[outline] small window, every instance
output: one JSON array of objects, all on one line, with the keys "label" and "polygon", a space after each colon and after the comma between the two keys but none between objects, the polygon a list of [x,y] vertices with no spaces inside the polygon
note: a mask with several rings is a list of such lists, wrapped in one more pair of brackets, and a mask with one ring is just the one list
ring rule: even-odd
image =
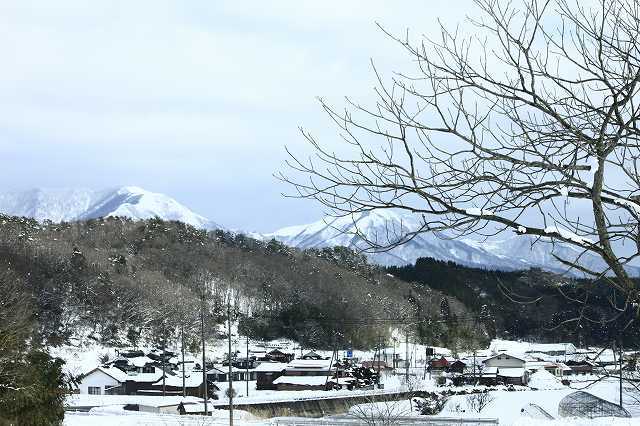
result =
[{"label": "small window", "polygon": [[88,389],[88,393],[92,395],[101,395],[101,389],[102,388],[98,387],[89,386]]}]

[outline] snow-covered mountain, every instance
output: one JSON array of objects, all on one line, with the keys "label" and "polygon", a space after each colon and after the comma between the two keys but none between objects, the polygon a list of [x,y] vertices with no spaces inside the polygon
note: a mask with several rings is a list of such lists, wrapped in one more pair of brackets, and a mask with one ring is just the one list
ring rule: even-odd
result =
[{"label": "snow-covered mountain", "polygon": [[[221,229],[222,227],[163,194],[150,192],[138,187],[126,186],[99,191],[81,189],[38,189],[0,194],[0,213],[34,218],[41,221],[47,219],[55,222],[81,220],[110,216],[122,216],[134,219],[145,219],[155,217],[187,223],[201,229]],[[563,244],[552,245],[542,240],[537,242],[531,237],[514,235],[498,240],[483,241],[449,238],[444,234],[425,233],[417,235],[405,244],[388,251],[366,253],[371,262],[383,265],[398,265],[413,264],[419,257],[429,257],[473,267],[506,270],[514,270],[538,267],[552,271],[563,272],[567,269],[552,256],[552,252],[567,260],[579,256],[578,248]],[[287,227],[270,234],[246,234],[252,237],[266,240],[274,238],[288,245],[302,249],[336,246],[344,246],[359,250],[370,247],[361,235],[369,241],[384,245],[396,240],[402,233],[420,228],[420,217],[391,210],[378,210],[351,217],[336,218],[328,217],[312,224]],[[594,270],[603,270],[604,263],[596,256],[585,256],[582,260],[584,266]],[[636,276],[639,268],[630,268]]]},{"label": "snow-covered mountain", "polygon": [[20,192],[12,192],[0,194],[0,212],[5,214],[35,218],[40,221],[48,219],[54,222],[81,220],[111,216],[122,216],[134,219],[148,219],[156,216],[166,220],[174,220],[183,222],[202,229],[212,229],[221,228],[217,224],[202,216],[195,213],[173,199],[163,194],[151,192],[138,187],[130,186],[98,191],[83,189],[36,189]]},{"label": "snow-covered mountain", "polygon": [[[396,265],[413,264],[419,257],[430,257],[441,260],[455,262],[466,266],[505,270],[514,270],[538,267],[552,271],[562,272],[567,269],[553,257],[552,252],[563,258],[575,259],[581,253],[578,249],[566,244],[551,244],[542,240],[535,242],[534,238],[528,236],[512,235],[500,240],[482,241],[448,238],[445,234],[423,233],[403,245],[386,252],[366,252],[370,261],[384,265]],[[351,217],[336,218],[327,217],[315,223],[284,228],[270,234],[263,234],[264,239],[274,238],[288,245],[304,249],[337,246],[346,246],[357,250],[367,248],[368,244],[358,235],[364,235],[366,239],[382,245],[397,240],[402,233],[418,229],[421,221],[415,216],[388,210],[378,210]],[[582,259],[585,266],[602,271],[604,263],[596,256],[586,256]]]}]

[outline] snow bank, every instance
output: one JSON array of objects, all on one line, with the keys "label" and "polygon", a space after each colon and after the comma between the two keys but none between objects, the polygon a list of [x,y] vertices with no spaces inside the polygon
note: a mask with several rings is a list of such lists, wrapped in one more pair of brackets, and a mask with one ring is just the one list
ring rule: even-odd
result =
[{"label": "snow bank", "polygon": [[545,420],[530,418],[523,418],[512,424],[519,426],[636,426],[640,425],[640,418],[619,418],[607,417],[591,419],[573,418],[566,418],[551,420]]},{"label": "snow bank", "polygon": [[530,376],[528,386],[535,389],[542,390],[553,390],[564,389],[564,386],[560,382],[554,375],[543,369],[541,369]]}]

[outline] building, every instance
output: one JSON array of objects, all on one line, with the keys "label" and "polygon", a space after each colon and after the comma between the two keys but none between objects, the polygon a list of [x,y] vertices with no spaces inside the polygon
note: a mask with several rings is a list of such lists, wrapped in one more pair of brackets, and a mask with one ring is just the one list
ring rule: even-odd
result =
[{"label": "building", "polygon": [[329,377],[327,376],[288,376],[284,375],[277,378],[273,383],[277,391],[291,391],[314,390],[326,390]]},{"label": "building", "polygon": [[323,357],[314,351],[311,351],[301,356],[301,359],[320,360],[325,358]]},{"label": "building", "polygon": [[551,343],[547,344],[531,344],[527,353],[541,353],[550,356],[562,356],[573,355],[577,353],[577,348],[571,343]]},{"label": "building", "polygon": [[452,363],[456,361],[455,359],[442,356],[439,358],[434,358],[430,360],[428,368],[430,372],[438,374],[439,373],[443,373],[448,371]]},{"label": "building", "polygon": [[124,372],[116,367],[98,367],[83,376],[80,381],[78,387],[81,394],[83,393],[97,395],[135,395],[145,391],[152,389],[152,385],[162,378],[162,372],[159,370],[153,373],[139,373],[136,371]]},{"label": "building", "polygon": [[255,370],[256,376],[256,390],[276,390],[276,385],[272,382],[284,374],[287,364],[283,363],[264,362],[258,365]]},{"label": "building", "polygon": [[524,368],[498,368],[496,376],[498,384],[499,383],[517,385],[521,385],[523,386],[527,384],[529,376],[528,371]]},{"label": "building", "polygon": [[86,374],[81,378],[78,384],[79,394],[103,395],[113,395],[122,394],[123,386],[127,379],[127,374],[116,368],[97,367]]},{"label": "building", "polygon": [[325,390],[330,377],[331,360],[295,359],[286,365],[283,375],[273,380],[276,390]]},{"label": "building", "polygon": [[511,368],[525,368],[526,360],[520,357],[506,353],[499,353],[483,360],[483,365],[486,367]]},{"label": "building", "polygon": [[464,373],[467,365],[466,363],[460,360],[455,360],[454,362],[449,364],[448,372],[453,373],[460,373],[460,374]]},{"label": "building", "polygon": [[294,354],[289,353],[285,353],[279,350],[279,349],[275,349],[267,353],[267,358],[269,361],[276,362],[287,363],[294,359]]},{"label": "building", "polygon": [[[145,395],[162,395],[164,391],[165,395],[183,395],[183,379],[182,375],[174,375],[176,376],[167,375],[164,379],[164,383],[162,378],[152,385],[150,390],[139,391],[138,394]],[[205,397],[203,376],[201,372],[192,372],[184,376],[184,389],[187,396],[192,396],[201,398]],[[213,383],[209,381],[207,383],[207,391],[209,398],[218,399],[216,394],[220,389]]]},{"label": "building", "polygon": [[296,359],[288,363],[285,369],[285,375],[290,376],[328,376],[330,373],[330,368],[332,364],[331,360],[308,360]]},{"label": "building", "polygon": [[498,374],[498,367],[483,367],[471,378],[476,378],[478,384],[488,386],[496,385],[498,381],[497,372]]},{"label": "building", "polygon": [[593,362],[586,360],[578,361],[570,360],[565,363],[571,370],[568,374],[573,375],[584,375],[593,374],[596,366]]},{"label": "building", "polygon": [[483,376],[486,371],[496,369],[496,381],[508,384],[526,385],[528,381],[528,373],[526,369],[526,360],[514,355],[506,353],[499,353],[488,358],[483,361]]},{"label": "building", "polygon": [[561,377],[567,374],[570,374],[570,368],[565,365],[561,363],[549,361],[527,361],[526,365],[526,369],[531,373],[538,372],[536,371],[544,370],[552,374],[557,377]]}]

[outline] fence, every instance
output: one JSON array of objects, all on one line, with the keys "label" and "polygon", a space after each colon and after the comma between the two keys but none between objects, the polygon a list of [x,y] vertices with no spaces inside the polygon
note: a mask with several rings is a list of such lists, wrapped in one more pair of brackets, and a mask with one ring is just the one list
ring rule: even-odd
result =
[{"label": "fence", "polygon": [[[453,426],[457,425],[470,426],[476,426],[499,425],[498,419],[486,418],[461,418],[420,416],[415,417],[396,417],[392,419],[394,425],[415,425],[438,426]],[[319,418],[277,418],[271,419],[271,424],[281,426],[319,426],[342,425],[367,425],[372,423],[349,416],[335,416],[337,417]]]}]

